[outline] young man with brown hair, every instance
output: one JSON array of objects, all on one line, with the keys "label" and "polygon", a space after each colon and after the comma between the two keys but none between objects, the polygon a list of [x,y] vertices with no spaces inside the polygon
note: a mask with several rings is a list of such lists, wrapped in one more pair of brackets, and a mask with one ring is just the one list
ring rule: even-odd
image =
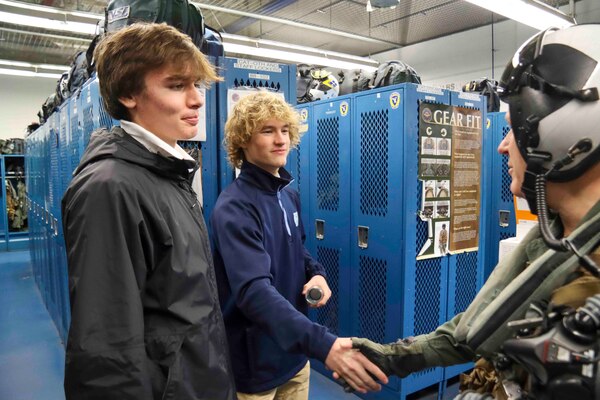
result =
[{"label": "young man with brown hair", "polygon": [[178,140],[190,139],[197,134],[198,111],[205,103],[198,87],[218,79],[214,69],[187,36],[164,24],[135,24],[106,37],[95,50],[99,82],[104,104],[110,115],[120,121],[120,127],[94,133],[62,201],[63,225],[68,256],[71,322],[66,351],[65,390],[67,399],[129,400],[154,399],[236,399],[222,317],[219,307],[212,260],[207,233],[198,201],[190,183],[197,164],[177,144]]},{"label": "young man with brown hair", "polygon": [[323,306],[331,296],[323,266],[314,260],[304,247],[304,232],[300,215],[299,194],[288,186],[292,178],[284,168],[290,148],[296,146],[300,140],[298,114],[280,97],[270,92],[260,92],[241,99],[232,112],[226,124],[226,143],[230,164],[241,169],[239,177],[221,193],[211,217],[215,255],[215,267],[239,400],[307,400],[308,396],[310,366],[306,357],[313,357],[325,363],[328,368],[339,373],[351,386],[360,391],[379,390],[379,386],[367,371],[387,384],[387,377],[360,353],[342,350],[342,342],[351,347],[350,338],[339,338],[306,317],[307,310],[306,291],[313,286],[321,286],[324,296],[315,306]]}]

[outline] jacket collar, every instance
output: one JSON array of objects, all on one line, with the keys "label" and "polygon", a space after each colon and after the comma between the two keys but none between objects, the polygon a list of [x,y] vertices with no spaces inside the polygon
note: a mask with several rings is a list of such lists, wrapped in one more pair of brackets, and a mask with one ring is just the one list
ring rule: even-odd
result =
[{"label": "jacket collar", "polygon": [[194,161],[184,160],[164,156],[150,152],[138,141],[132,137],[119,127],[114,126],[111,131],[103,130],[94,132],[79,165],[74,173],[75,176],[84,169],[87,165],[106,158],[115,158],[139,165],[157,174],[171,179],[191,181],[196,170],[197,166]]},{"label": "jacket collar", "polygon": [[280,177],[277,177],[257,166],[247,161],[244,161],[241,168],[241,172],[238,178],[250,183],[260,189],[269,192],[275,193],[282,189],[291,183],[293,179],[287,170],[282,167],[279,170]]},{"label": "jacket collar", "polygon": [[177,143],[174,148],[165,142],[157,136],[136,123],[125,120],[120,120],[120,126],[124,131],[139,142],[152,153],[159,154],[165,157],[169,158],[169,157],[183,160],[194,161],[194,159],[184,150]]}]

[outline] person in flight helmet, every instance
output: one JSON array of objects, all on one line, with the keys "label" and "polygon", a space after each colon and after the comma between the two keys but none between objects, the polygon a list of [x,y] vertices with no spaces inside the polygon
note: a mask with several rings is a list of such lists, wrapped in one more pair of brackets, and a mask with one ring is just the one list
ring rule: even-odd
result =
[{"label": "person in flight helmet", "polygon": [[521,46],[505,70],[500,85],[501,98],[510,106],[507,119],[513,128],[498,146],[499,153],[507,156],[512,192],[527,199],[539,218],[539,229],[532,229],[515,250],[498,264],[480,292],[466,310],[430,333],[383,345],[360,338],[353,338],[353,345],[388,374],[404,377],[412,373],[433,367],[454,365],[478,360],[471,375],[466,375],[460,388],[491,392],[501,399],[504,388],[502,381],[513,369],[498,371],[494,368],[500,365],[502,344],[516,334],[507,327],[507,322],[523,319],[532,304],[546,304],[550,307],[567,306],[575,309],[583,305],[586,298],[600,292],[598,265],[600,261],[600,106],[598,91],[600,83],[600,24],[570,26],[564,30],[550,29],[539,33]]}]

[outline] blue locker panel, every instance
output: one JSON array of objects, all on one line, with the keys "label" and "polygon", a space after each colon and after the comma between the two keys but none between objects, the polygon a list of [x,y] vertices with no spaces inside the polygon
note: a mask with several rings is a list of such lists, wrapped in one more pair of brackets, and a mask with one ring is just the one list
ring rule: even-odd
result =
[{"label": "blue locker panel", "polygon": [[47,211],[51,214],[50,221],[47,223],[50,224],[51,219],[58,215],[60,208],[60,202],[62,195],[62,183],[60,173],[60,141],[59,141],[61,121],[60,120],[60,112],[54,112],[49,119],[50,123],[48,138],[49,164],[48,172],[49,176],[48,178],[49,186]]},{"label": "blue locker panel", "polygon": [[[300,117],[300,130],[301,138],[298,146],[288,158],[288,163],[285,168],[292,173],[294,177],[294,189],[298,190],[301,204],[301,220],[303,224],[305,236],[304,246],[316,260],[318,258],[315,243],[316,242],[314,230],[314,219],[311,212],[311,202],[314,196],[311,191],[311,181],[312,177],[309,168],[312,162],[311,151],[311,138],[314,133],[312,118],[313,111],[312,104],[304,104],[296,107]],[[311,360],[313,368],[317,368],[324,372],[326,367],[315,360]],[[309,310],[309,316],[313,321],[317,320],[317,310]]]},{"label": "blue locker panel", "polygon": [[351,131],[350,96],[313,105],[311,137],[309,139],[311,159],[309,165],[309,175],[315,177],[308,184],[310,189],[309,212],[311,218],[309,222],[311,238],[313,242],[312,255],[324,266],[328,276],[328,284],[332,292],[332,297],[326,306],[319,309],[313,315],[317,322],[327,327],[334,333],[340,336],[347,336],[351,335],[350,302],[340,300],[350,298],[350,245],[348,232],[350,231],[350,173]]},{"label": "blue locker panel", "polygon": [[[70,115],[70,135],[67,142],[68,147],[64,149],[68,154],[68,159],[69,163],[65,170],[67,174],[66,179],[66,184],[65,191],[72,178],[72,174],[78,165],[81,156],[82,146],[83,127],[84,115],[83,117],[84,110],[81,106],[81,99],[82,91],[78,91],[77,96],[73,96],[69,99]],[[88,108],[87,113],[92,111]]]},{"label": "blue locker panel", "polygon": [[224,81],[217,83],[219,105],[218,109],[219,155],[219,192],[228,186],[234,179],[235,173],[232,167],[228,164],[226,152],[221,145],[224,138],[224,128],[228,115],[227,109],[228,105],[228,90],[232,89],[247,90],[267,90],[283,93],[287,102],[294,105],[296,100],[295,77],[296,70],[295,65],[278,64],[267,62],[233,58],[219,58],[219,67]]},{"label": "blue locker panel", "polygon": [[54,275],[57,288],[58,302],[60,306],[59,315],[55,323],[63,342],[66,343],[70,324],[70,305],[68,283],[68,267],[65,244],[64,241],[64,236],[61,234],[54,237],[54,243],[56,251],[56,259]]},{"label": "blue locker panel", "polygon": [[300,158],[299,149],[297,148],[292,148],[288,155],[287,162],[284,168],[290,173],[293,178],[292,182],[290,183],[290,187],[297,191],[299,190],[298,181],[299,177],[298,176]]},{"label": "blue locker panel", "polygon": [[489,224],[489,245],[486,263],[484,270],[484,280],[488,277],[498,261],[498,250],[500,240],[516,236],[516,220],[513,195],[510,190],[511,178],[508,173],[507,158],[497,153],[497,147],[510,130],[510,127],[505,119],[506,113],[489,113],[490,125],[488,129],[488,134],[491,138],[491,144],[487,150],[486,154],[490,164],[490,183],[489,192],[490,206],[489,215],[490,219]]},{"label": "blue locker panel", "polygon": [[[206,114],[206,141],[201,142],[202,158],[202,179],[203,201],[203,211],[206,222],[210,232],[210,217],[219,193],[218,157],[220,144],[219,139],[217,123],[217,114],[218,110],[217,95],[218,88],[215,83],[210,89],[206,91],[206,101],[204,106]],[[212,64],[216,61],[211,59]]]},{"label": "blue locker panel", "polygon": [[[404,218],[403,211],[404,207],[403,178],[405,162],[404,134],[405,114],[400,106],[405,101],[403,88],[370,91],[356,96],[352,105],[353,130],[352,141],[352,167],[350,248],[351,258],[351,305],[352,335],[367,338],[380,343],[392,342],[402,337],[403,305],[402,275],[405,240],[403,229]],[[391,378],[389,388],[399,391],[399,381]],[[359,228],[363,233],[359,240]],[[391,107],[393,97],[395,108]]]},{"label": "blue locker panel", "polygon": [[84,86],[87,90],[84,97],[83,88],[82,90],[81,97],[82,107],[89,107],[91,104],[92,110],[92,118],[93,128],[91,131],[88,129],[84,129],[83,136],[83,142],[82,147],[84,151],[87,146],[91,133],[95,130],[102,128],[110,129],[111,127],[119,124],[117,120],[113,119],[107,112],[101,98],[98,79],[93,76]]},{"label": "blue locker panel", "polygon": [[54,127],[59,115],[54,112],[47,122],[49,127],[45,132],[43,147],[43,164],[42,168],[43,184],[43,197],[40,212],[42,220],[41,231],[43,246],[44,289],[47,309],[48,309],[53,319],[57,312],[57,308],[53,294],[52,275],[52,270],[51,266],[52,260],[52,248],[50,240],[49,226],[51,218],[50,212],[53,202],[53,188],[51,167],[53,140],[55,128]]},{"label": "blue locker panel", "polygon": [[[80,136],[72,138],[71,158],[72,162],[71,168],[75,170],[80,160],[86,145],[92,132],[100,126],[100,122],[98,110],[99,102],[92,98],[99,96],[97,85],[96,78],[91,78],[83,85],[77,98],[70,99],[74,103],[73,107],[77,106],[79,110],[79,116]],[[96,86],[92,93],[92,85]]]},{"label": "blue locker panel", "polygon": [[[301,158],[300,151],[299,147],[291,150],[289,154],[287,163],[285,167],[294,179],[291,184],[291,187],[296,190],[299,190],[299,182],[301,170]],[[286,95],[286,99],[290,104],[295,105],[296,103],[295,91],[296,85],[296,65],[290,65],[288,72],[288,81],[289,95]]]},{"label": "blue locker panel", "polygon": [[[301,133],[301,140],[296,150],[294,150],[295,156],[288,159],[288,164],[286,167],[287,171],[295,170],[294,178],[296,187],[300,195],[300,199],[302,207],[302,219],[305,230],[306,238],[305,247],[314,255],[314,232],[312,224],[313,218],[310,213],[310,202],[313,197],[311,190],[311,177],[309,167],[312,161],[311,152],[311,137],[314,131],[314,127],[312,119],[313,108],[311,103],[295,106],[300,116],[301,125],[300,129]],[[291,167],[293,163],[296,163],[295,169]]]},{"label": "blue locker panel", "polygon": [[59,168],[58,172],[60,181],[59,194],[61,199],[69,181],[69,177],[70,159],[68,150],[69,146],[71,125],[71,114],[70,101],[67,99],[60,107],[58,111],[60,114],[60,125],[58,146],[59,162]]}]

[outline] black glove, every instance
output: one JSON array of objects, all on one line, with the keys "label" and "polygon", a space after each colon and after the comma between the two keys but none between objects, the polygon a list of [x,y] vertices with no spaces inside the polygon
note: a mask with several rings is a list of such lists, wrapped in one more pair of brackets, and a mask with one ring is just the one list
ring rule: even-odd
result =
[{"label": "black glove", "polygon": [[388,376],[393,375],[403,378],[407,376],[411,373],[420,371],[426,368],[425,358],[420,350],[420,346],[411,345],[409,340],[399,340],[398,342],[382,345],[363,338],[352,338],[353,348],[358,349],[372,362],[376,365]]}]

